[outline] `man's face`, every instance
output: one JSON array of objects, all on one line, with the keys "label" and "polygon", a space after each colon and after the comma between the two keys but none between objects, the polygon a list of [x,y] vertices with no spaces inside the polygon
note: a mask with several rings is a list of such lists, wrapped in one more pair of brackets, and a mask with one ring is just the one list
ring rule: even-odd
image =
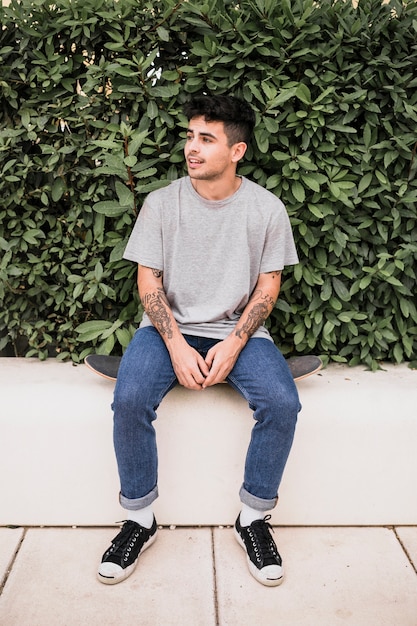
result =
[{"label": "man's face", "polygon": [[237,162],[241,157],[237,155],[236,146],[241,144],[228,145],[228,140],[224,130],[224,126],[223,122],[212,121],[210,122],[205,121],[204,117],[195,117],[190,120],[184,150],[189,176],[196,180],[215,181],[229,175],[234,176]]}]

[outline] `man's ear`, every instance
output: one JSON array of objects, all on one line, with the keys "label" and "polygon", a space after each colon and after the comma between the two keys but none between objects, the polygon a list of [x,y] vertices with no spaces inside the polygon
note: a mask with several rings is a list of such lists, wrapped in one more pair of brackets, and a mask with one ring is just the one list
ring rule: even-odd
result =
[{"label": "man's ear", "polygon": [[235,144],[234,143],[232,150],[232,161],[236,163],[242,159],[247,149],[247,144],[244,142],[239,142]]}]

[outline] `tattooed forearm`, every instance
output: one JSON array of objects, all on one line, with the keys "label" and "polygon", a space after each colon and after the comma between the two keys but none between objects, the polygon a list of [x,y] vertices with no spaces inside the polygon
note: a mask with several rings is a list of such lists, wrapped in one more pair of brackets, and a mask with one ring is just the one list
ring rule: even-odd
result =
[{"label": "tattooed forearm", "polygon": [[249,310],[242,324],[239,324],[235,331],[235,335],[241,339],[244,339],[244,334],[249,338],[263,323],[269,315],[275,302],[268,294],[263,295],[261,290],[257,290],[251,299],[253,301],[253,305]]},{"label": "tattooed forearm", "polygon": [[141,300],[143,306],[150,319],[161,335],[170,339],[173,335],[172,321],[168,311],[169,305],[165,292],[162,288],[158,288],[156,291],[144,294],[144,296]]},{"label": "tattooed forearm", "polygon": [[152,268],[152,272],[153,276],[157,278],[161,278],[163,275],[163,271],[161,270]]}]

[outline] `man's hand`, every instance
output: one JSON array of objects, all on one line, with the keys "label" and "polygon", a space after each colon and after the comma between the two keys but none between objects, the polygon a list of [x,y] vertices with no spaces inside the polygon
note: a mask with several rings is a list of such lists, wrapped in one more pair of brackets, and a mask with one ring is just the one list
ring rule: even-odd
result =
[{"label": "man's hand", "polygon": [[240,353],[251,336],[268,317],[278,297],[281,281],[281,270],[260,274],[252,295],[242,314],[240,319],[233,332],[224,340],[220,342],[208,351],[205,361],[210,370],[210,372],[202,386],[204,388],[215,384],[224,381],[234,366]]},{"label": "man's hand", "polygon": [[209,367],[201,355],[184,341],[180,346],[176,345],[175,348],[171,345],[169,350],[173,367],[179,383],[183,386],[189,389],[200,390],[204,388],[204,384],[209,373]]},{"label": "man's hand", "polygon": [[210,370],[202,386],[204,388],[211,386],[224,381],[234,366],[243,346],[243,342],[235,336],[229,335],[227,338],[213,346],[207,353],[205,361],[206,365]]}]

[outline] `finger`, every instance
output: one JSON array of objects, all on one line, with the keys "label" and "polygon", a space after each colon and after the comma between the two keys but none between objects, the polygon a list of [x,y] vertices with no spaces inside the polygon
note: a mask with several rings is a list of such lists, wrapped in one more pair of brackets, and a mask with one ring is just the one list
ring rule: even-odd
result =
[{"label": "finger", "polygon": [[184,387],[184,388],[192,390],[201,391],[203,390],[203,386],[194,382],[189,384],[188,383],[183,385]]},{"label": "finger", "polygon": [[193,374],[193,378],[196,384],[202,386],[206,379],[206,375],[205,377],[201,372],[197,372],[199,373]]},{"label": "finger", "polygon": [[205,358],[204,361],[209,371],[212,367],[215,356],[215,353],[213,349],[210,349],[207,353]]},{"label": "finger", "polygon": [[204,358],[199,355],[198,362],[198,366],[201,373],[204,378],[205,378],[209,375],[210,371],[210,366]]},{"label": "finger", "polygon": [[200,390],[203,388],[201,383],[197,382],[192,375],[191,377],[184,378],[180,383],[182,386],[188,389],[195,390]]},{"label": "finger", "polygon": [[216,384],[223,381],[224,378],[222,374],[218,369],[214,369],[212,368],[209,374],[206,378],[202,385],[203,388],[205,388]]},{"label": "finger", "polygon": [[203,373],[197,363],[190,371],[187,376],[187,387],[195,389],[201,389],[203,384],[206,379],[206,376],[209,372],[207,366],[205,366],[206,375]]}]

